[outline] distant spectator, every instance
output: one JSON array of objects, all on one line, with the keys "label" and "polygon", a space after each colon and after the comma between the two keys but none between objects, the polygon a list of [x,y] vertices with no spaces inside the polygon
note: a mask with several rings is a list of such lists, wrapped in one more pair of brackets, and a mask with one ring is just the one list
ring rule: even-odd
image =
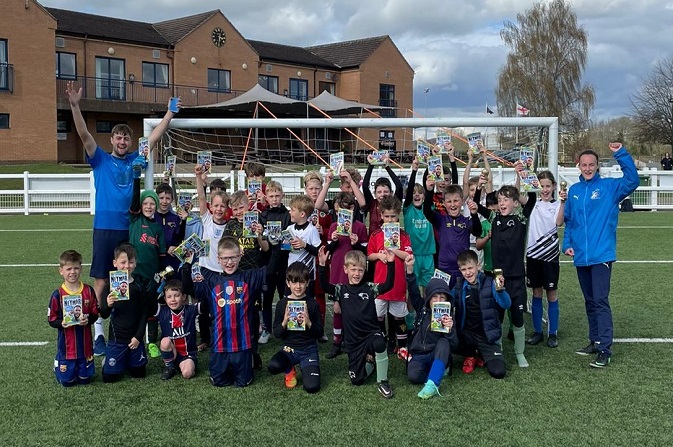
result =
[{"label": "distant spectator", "polygon": [[667,152],[663,158],[662,157],[661,163],[663,170],[667,170],[668,171],[673,170],[673,159],[668,152]]}]

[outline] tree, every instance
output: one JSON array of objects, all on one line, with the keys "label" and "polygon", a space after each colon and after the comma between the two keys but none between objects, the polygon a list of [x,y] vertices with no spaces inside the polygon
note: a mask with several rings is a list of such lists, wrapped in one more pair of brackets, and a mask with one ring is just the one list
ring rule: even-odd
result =
[{"label": "tree", "polygon": [[638,141],[643,142],[669,144],[673,145],[673,58],[659,61],[639,89],[631,98],[631,102],[633,111],[632,115],[635,121],[635,130]]},{"label": "tree", "polygon": [[504,42],[510,49],[505,65],[500,71],[496,95],[498,103],[498,110],[508,115],[515,115],[517,102],[530,110],[532,114],[539,116],[557,116],[562,130],[569,131],[578,131],[587,127],[590,112],[594,105],[595,97],[593,87],[581,83],[587,60],[587,35],[583,27],[578,25],[577,18],[570,5],[563,0],[554,0],[550,3],[538,3],[524,14],[517,14],[517,23],[506,22],[500,34]]}]

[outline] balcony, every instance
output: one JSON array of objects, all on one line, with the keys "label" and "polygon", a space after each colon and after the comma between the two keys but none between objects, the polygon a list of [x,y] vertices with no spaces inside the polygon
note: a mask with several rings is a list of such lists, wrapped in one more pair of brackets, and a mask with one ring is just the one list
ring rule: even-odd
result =
[{"label": "balcony", "polygon": [[117,80],[106,78],[84,77],[71,78],[73,79],[56,78],[56,91],[59,108],[69,108],[66,91],[66,82],[75,81],[75,85],[83,89],[81,106],[82,110],[141,113],[148,113],[155,110],[157,106],[165,108],[171,96],[180,96],[184,106],[196,106],[212,104],[222,102],[240,95],[245,91],[213,91],[207,87],[202,87],[174,84],[163,86],[148,85],[138,80]]},{"label": "balcony", "polygon": [[12,64],[0,63],[0,92],[6,92],[13,93],[14,85],[14,68]]},{"label": "balcony", "polygon": [[381,98],[379,101],[379,106],[386,107],[391,107],[391,109],[383,109],[379,111],[379,115],[383,118],[397,118],[397,100],[385,99]]}]

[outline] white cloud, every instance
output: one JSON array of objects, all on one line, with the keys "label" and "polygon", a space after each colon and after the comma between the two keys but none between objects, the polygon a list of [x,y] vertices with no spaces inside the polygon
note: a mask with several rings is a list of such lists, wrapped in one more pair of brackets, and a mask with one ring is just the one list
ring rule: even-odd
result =
[{"label": "white cloud", "polygon": [[[267,0],[230,1],[204,0],[189,2],[182,0],[118,0],[114,3],[85,0],[44,0],[43,5],[116,17],[153,22],[219,9],[246,38],[302,46],[388,34],[416,71],[415,94],[417,108],[424,108],[424,87],[432,88],[427,98],[429,116],[481,113],[486,102],[495,106],[494,95],[498,72],[505,60],[507,50],[498,35],[505,21],[516,21],[516,15],[532,8],[536,0],[284,0],[280,3]],[[669,0],[572,0],[572,6],[589,37],[588,62],[585,79],[594,85],[596,92],[596,115],[602,117],[627,113],[629,109],[628,95],[635,91],[659,58],[672,57],[673,27],[673,3]]]}]

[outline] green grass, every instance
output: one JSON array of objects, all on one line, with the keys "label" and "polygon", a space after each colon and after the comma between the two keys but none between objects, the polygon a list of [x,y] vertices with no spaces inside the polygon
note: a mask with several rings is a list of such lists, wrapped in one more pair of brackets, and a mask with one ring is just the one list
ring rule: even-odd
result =
[{"label": "green grass", "polygon": [[[443,397],[421,402],[416,396],[420,386],[408,384],[402,363],[391,356],[390,380],[397,395],[388,402],[377,394],[373,380],[359,388],[349,385],[345,355],[331,361],[323,358],[329,346],[321,344],[322,391],[310,396],[300,389],[284,390],[282,377],[259,372],[252,386],[242,389],[210,387],[207,377],[207,354],[201,354],[197,377],[189,381],[177,378],[165,383],[160,380],[161,360],[151,359],[148,378],[106,385],[101,382],[99,363],[93,386],[65,389],[56,384],[51,369],[56,331],[46,324],[45,311],[50,293],[61,281],[55,267],[0,267],[0,302],[3,320],[0,330],[0,341],[50,341],[44,347],[0,347],[0,385],[3,403],[0,407],[0,437],[5,445],[213,445],[460,445],[507,446],[570,445],[673,445],[670,403],[673,399],[670,377],[671,344],[614,344],[613,363],[603,371],[589,368],[589,358],[577,356],[573,350],[585,344],[587,327],[582,298],[572,264],[563,263],[559,294],[561,306],[560,348],[553,350],[541,345],[525,350],[532,367],[524,370],[515,366],[512,342],[504,342],[509,375],[502,381],[492,380],[482,368],[471,375],[463,375],[457,362],[454,374],[441,384]],[[617,263],[614,268],[611,293],[616,337],[673,337],[668,282],[673,275],[673,264],[659,263],[636,264]],[[62,249],[77,248],[90,263],[91,232],[51,232],[0,232],[4,247],[23,247],[19,250],[4,250],[0,256],[0,264],[55,264]],[[673,242],[670,228],[618,229],[618,257],[623,260],[672,260]],[[0,216],[1,229],[90,229],[91,216]],[[624,213],[619,226],[670,226],[672,213]],[[263,359],[267,362],[280,346],[275,341],[260,348]]]}]

